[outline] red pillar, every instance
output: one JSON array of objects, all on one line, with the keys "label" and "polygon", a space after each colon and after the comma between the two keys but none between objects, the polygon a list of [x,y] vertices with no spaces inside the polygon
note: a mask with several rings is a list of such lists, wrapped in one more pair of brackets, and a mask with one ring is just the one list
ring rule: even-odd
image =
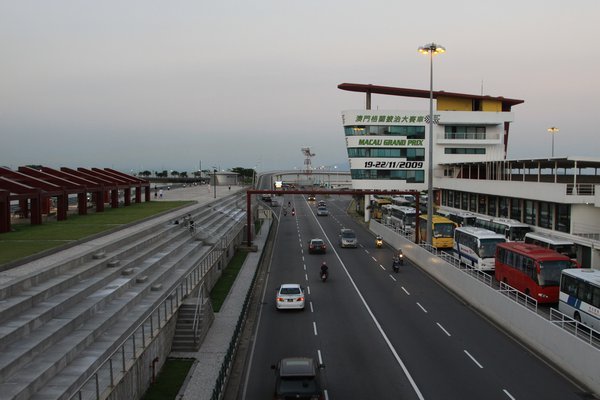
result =
[{"label": "red pillar", "polygon": [[5,190],[0,190],[0,233],[9,232],[11,227],[10,214],[10,207],[9,192]]},{"label": "red pillar", "polygon": [[77,194],[78,200],[78,214],[81,215],[86,215],[87,213],[87,194],[88,193],[84,192],[83,193],[79,193]]},{"label": "red pillar", "polygon": [[131,203],[131,187],[130,189],[129,187],[124,189],[124,206],[129,206]]},{"label": "red pillar", "polygon": [[110,191],[111,197],[111,208],[118,208],[119,204],[118,203],[118,196],[119,194],[118,189],[114,189]]}]

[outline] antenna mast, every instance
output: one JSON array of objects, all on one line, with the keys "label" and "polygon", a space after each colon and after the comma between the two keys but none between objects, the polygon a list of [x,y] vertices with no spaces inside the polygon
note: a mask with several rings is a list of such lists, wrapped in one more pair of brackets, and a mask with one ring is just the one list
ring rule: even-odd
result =
[{"label": "antenna mast", "polygon": [[303,154],[305,157],[304,163],[305,169],[305,174],[309,176],[312,172],[312,165],[311,160],[315,155],[315,153],[312,153],[309,147],[303,147],[301,150]]}]

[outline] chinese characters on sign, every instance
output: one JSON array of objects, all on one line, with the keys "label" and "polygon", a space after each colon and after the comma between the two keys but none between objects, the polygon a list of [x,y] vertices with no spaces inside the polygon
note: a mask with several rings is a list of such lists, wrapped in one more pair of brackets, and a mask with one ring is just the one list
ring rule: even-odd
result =
[{"label": "chinese characters on sign", "polygon": [[[429,122],[429,116],[415,115],[356,115],[355,123],[420,123]],[[439,121],[439,115],[434,115],[434,122],[436,125]]]}]

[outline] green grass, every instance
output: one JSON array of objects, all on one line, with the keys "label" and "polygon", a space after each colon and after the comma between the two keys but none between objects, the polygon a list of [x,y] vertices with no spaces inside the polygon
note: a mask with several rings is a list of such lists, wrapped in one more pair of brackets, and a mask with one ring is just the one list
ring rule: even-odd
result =
[{"label": "green grass", "polygon": [[115,209],[108,207],[104,212],[98,213],[93,212],[87,215],[69,215],[66,221],[49,221],[39,225],[33,225],[26,223],[12,225],[12,232],[0,233],[0,265],[10,262],[53,248],[57,247],[127,224],[191,203],[186,201],[163,201],[159,202],[136,203],[129,206]]},{"label": "green grass", "polygon": [[143,400],[162,400],[175,399],[190,369],[194,362],[192,359],[167,359],[160,372],[154,384],[147,390],[142,399]]},{"label": "green grass", "polygon": [[226,268],[224,270],[221,276],[213,288],[210,295],[214,313],[219,311],[233,284],[244,262],[247,255],[247,251],[238,250],[233,257]]}]

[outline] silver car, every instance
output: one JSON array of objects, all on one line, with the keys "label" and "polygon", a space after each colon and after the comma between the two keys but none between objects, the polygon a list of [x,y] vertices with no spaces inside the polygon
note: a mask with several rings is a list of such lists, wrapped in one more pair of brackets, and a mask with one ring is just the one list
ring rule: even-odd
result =
[{"label": "silver car", "polygon": [[343,228],[345,229],[341,229],[340,234],[340,245],[342,248],[349,247],[356,248],[358,245],[358,241],[355,232],[351,229]]},{"label": "silver car", "polygon": [[283,284],[277,289],[276,298],[276,307],[278,310],[285,309],[298,309],[303,310],[305,306],[305,297],[303,289],[299,284]]}]

